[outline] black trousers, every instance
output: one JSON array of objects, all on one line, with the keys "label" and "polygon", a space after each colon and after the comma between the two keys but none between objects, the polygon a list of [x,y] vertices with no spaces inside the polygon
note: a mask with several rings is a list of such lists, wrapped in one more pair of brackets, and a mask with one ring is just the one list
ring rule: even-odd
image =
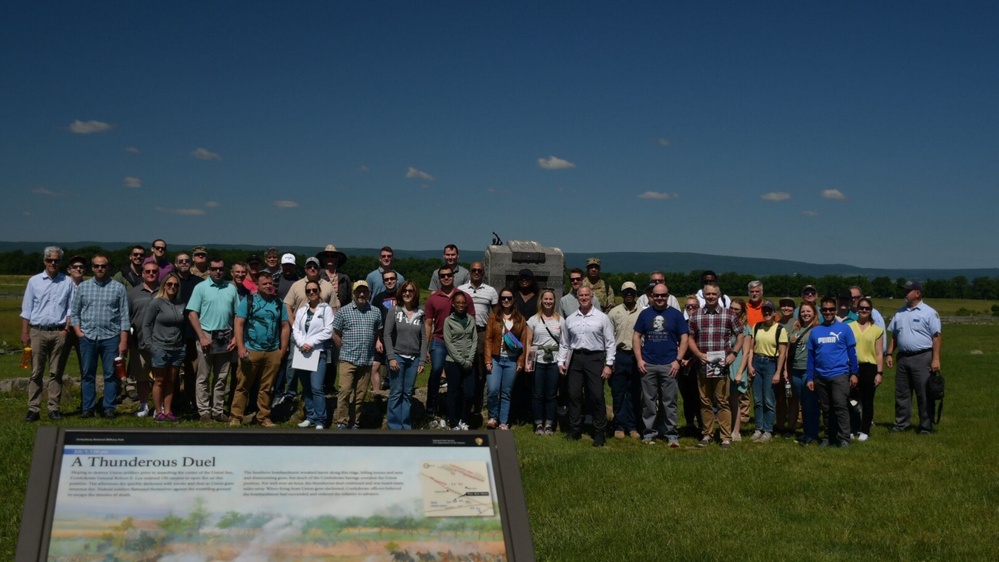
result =
[{"label": "black trousers", "polygon": [[591,409],[595,433],[600,434],[605,433],[607,420],[603,385],[604,381],[601,376],[604,365],[605,354],[601,352],[583,352],[578,350],[573,352],[567,375],[568,381],[569,403],[569,421],[571,432],[581,432],[582,420],[583,388],[585,386],[591,399],[587,402]]}]

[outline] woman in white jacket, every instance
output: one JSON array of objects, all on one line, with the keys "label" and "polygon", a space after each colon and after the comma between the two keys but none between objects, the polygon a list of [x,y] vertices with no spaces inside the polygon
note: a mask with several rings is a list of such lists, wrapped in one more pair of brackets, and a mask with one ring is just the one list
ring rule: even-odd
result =
[{"label": "woman in white jacket", "polygon": [[332,325],[334,317],[333,309],[326,303],[321,301],[319,283],[310,281],[306,284],[305,289],[308,304],[297,311],[292,329],[296,347],[304,354],[316,352],[320,354],[318,364],[314,371],[296,369],[296,375],[301,378],[303,390],[303,400],[306,417],[297,427],[303,428],[314,427],[320,430],[324,429],[326,422],[326,401],[324,389],[324,379],[330,355],[329,351],[333,330]]}]

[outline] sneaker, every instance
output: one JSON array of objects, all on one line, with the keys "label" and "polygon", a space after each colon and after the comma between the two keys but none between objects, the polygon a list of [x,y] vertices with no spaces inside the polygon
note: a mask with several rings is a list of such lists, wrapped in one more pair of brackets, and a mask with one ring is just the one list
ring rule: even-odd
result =
[{"label": "sneaker", "polygon": [[236,427],[238,427],[242,425],[242,423],[241,419],[237,417],[234,417],[228,422],[229,426]]},{"label": "sneaker", "polygon": [[642,438],[642,443],[648,445],[653,445],[656,443],[654,435],[647,435]]},{"label": "sneaker", "polygon": [[40,420],[40,413],[36,412],[29,411],[22,421],[27,423],[36,422]]},{"label": "sneaker", "polygon": [[740,442],[742,441],[742,437],[740,433],[733,433],[731,439],[732,442]]},{"label": "sneaker", "polygon": [[[272,402],[272,409],[276,408],[282,404],[286,399],[286,395],[282,395],[275,397]],[[307,427],[309,426],[304,426]]]},{"label": "sneaker", "polygon": [[825,448],[830,446],[830,442],[829,439],[822,439],[819,444],[818,446],[821,448]]},{"label": "sneaker", "polygon": [[848,440],[844,440],[839,443],[840,448],[849,448],[850,446],[850,441]]},{"label": "sneaker", "polygon": [[617,439],[623,439],[625,436],[625,432],[622,430],[615,430],[614,433],[614,438]]},{"label": "sneaker", "polygon": [[763,432],[759,430],[754,431],[754,432],[751,437],[751,441],[756,442],[760,441],[763,435]]},{"label": "sneaker", "polygon": [[62,420],[62,416],[60,412],[61,411],[50,411],[48,414],[49,419],[53,421],[58,421]]},{"label": "sneaker", "polygon": [[212,416],[212,420],[219,423],[225,423],[229,421],[229,416],[223,413],[219,413]]},{"label": "sneaker", "polygon": [[160,423],[168,421],[164,413],[158,412],[153,417],[154,421],[156,422],[160,422]]},{"label": "sneaker", "polygon": [[323,424],[316,424],[315,427],[316,430],[324,430],[324,428]]},{"label": "sneaker", "polygon": [[917,435],[930,435],[934,432],[931,430],[921,429],[917,431]]},{"label": "sneaker", "polygon": [[306,419],[307,420],[304,420],[298,424],[297,423],[297,427],[302,428],[308,428],[312,426],[312,422]]},{"label": "sneaker", "polygon": [[509,426],[506,424],[500,424],[498,427],[498,429],[504,431],[509,430]]},{"label": "sneaker", "polygon": [[598,432],[594,437],[593,442],[593,447],[604,447],[606,438],[602,432]]},{"label": "sneaker", "polygon": [[671,438],[668,440],[668,444],[669,448],[679,448],[679,444],[677,439],[675,438]]},{"label": "sneaker", "polygon": [[336,425],[336,430],[346,430],[347,428],[346,424],[340,423]]},{"label": "sneaker", "polygon": [[888,429],[889,433],[898,433],[903,432],[907,430],[907,428],[901,428],[897,426],[894,426]]},{"label": "sneaker", "polygon": [[722,449],[729,449],[731,448],[731,444],[730,441],[726,440],[724,440],[720,445]]},{"label": "sneaker", "polygon": [[166,421],[171,422],[177,423],[180,422],[180,418],[177,416],[172,412],[165,412],[163,414],[166,419]]},{"label": "sneaker", "polygon": [[759,442],[764,443],[769,442],[771,441],[773,437],[771,433],[767,432],[763,434],[759,440]]},{"label": "sneaker", "polygon": [[705,447],[711,444],[712,440],[711,437],[704,437],[699,441],[698,446],[699,447]]},{"label": "sneaker", "polygon": [[631,430],[629,433],[629,437],[636,440],[641,438],[641,434],[636,430]]},{"label": "sneaker", "polygon": [[116,415],[115,411],[111,410],[105,410],[102,415],[103,418],[108,419],[115,419]]},{"label": "sneaker", "polygon": [[859,433],[852,433],[850,437],[851,437],[851,440],[857,440],[859,437]]},{"label": "sneaker", "polygon": [[265,419],[259,421],[259,425],[262,427],[267,428],[271,428],[276,427],[276,424],[266,417]]},{"label": "sneaker", "polygon": [[857,440],[860,442],[865,442],[869,439],[869,435],[866,433],[862,432],[858,434]]},{"label": "sneaker", "polygon": [[544,434],[544,429],[542,425],[538,423],[535,427],[535,434],[541,436],[545,435]]},{"label": "sneaker", "polygon": [[201,414],[199,420],[202,423],[210,423],[214,420],[212,420],[212,416],[209,414]]},{"label": "sneaker", "polygon": [[[355,424],[349,429],[354,430],[359,430],[361,429],[359,425],[357,424]],[[443,427],[442,425],[441,427]]]},{"label": "sneaker", "polygon": [[554,430],[552,426],[548,425],[544,427],[544,435],[546,436],[550,436],[554,435]]},{"label": "sneaker", "polygon": [[151,412],[147,402],[141,405],[138,411],[136,411],[135,416],[141,418],[149,416]]},{"label": "sneaker", "polygon": [[460,421],[458,425],[458,426],[461,431],[468,431],[469,427],[464,421]]}]

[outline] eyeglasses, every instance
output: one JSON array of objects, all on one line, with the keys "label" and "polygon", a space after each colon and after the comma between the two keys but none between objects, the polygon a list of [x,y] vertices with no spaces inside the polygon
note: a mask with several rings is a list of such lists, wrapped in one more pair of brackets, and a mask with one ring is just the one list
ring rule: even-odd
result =
[{"label": "eyeglasses", "polygon": [[320,290],[318,289],[312,288],[308,288],[304,290],[306,294],[316,294],[320,293]]},{"label": "eyeglasses", "polygon": [[819,310],[823,313],[835,313],[837,309],[835,308],[824,307]]},{"label": "eyeglasses", "polygon": [[382,254],[381,253],[380,258],[393,258],[393,254]]},{"label": "eyeglasses", "polygon": [[101,263],[99,264],[95,263],[90,266],[94,269],[105,269],[109,266],[108,265],[107,263]]},{"label": "eyeglasses", "polygon": [[699,306],[694,304],[690,304],[685,306],[685,308],[689,310],[690,309],[695,309]]},{"label": "eyeglasses", "polygon": [[181,264],[186,264],[191,262],[191,260],[189,259],[178,259],[177,258],[176,263]]},{"label": "eyeglasses", "polygon": [[440,279],[450,278],[452,278],[455,276],[452,274],[446,273],[437,274]]},{"label": "eyeglasses", "polygon": [[664,299],[668,298],[668,295],[664,294],[653,294],[652,297],[654,299]]},{"label": "eyeglasses", "polygon": [[45,261],[44,262],[48,264],[56,264],[60,262],[62,260],[58,259],[53,259],[47,258],[43,260]]},{"label": "eyeglasses", "polygon": [[175,282],[166,282],[168,283],[164,283],[164,287],[169,288],[175,288],[179,286],[179,284]]},{"label": "eyeglasses", "polygon": [[468,271],[470,271],[470,273],[484,273],[484,269],[482,268],[472,268]]},{"label": "eyeglasses", "polygon": [[414,294],[415,292],[414,290],[410,289],[406,289],[402,291],[402,294]]},{"label": "eyeglasses", "polygon": [[870,312],[872,309],[872,307],[866,306],[859,306],[858,309],[858,311]]}]

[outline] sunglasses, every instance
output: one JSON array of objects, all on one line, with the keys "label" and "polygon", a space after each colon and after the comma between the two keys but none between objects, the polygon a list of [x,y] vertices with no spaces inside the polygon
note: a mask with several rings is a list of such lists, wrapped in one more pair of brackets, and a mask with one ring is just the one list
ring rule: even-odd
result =
[{"label": "sunglasses", "polygon": [[823,313],[835,313],[837,309],[835,308],[824,307],[819,310]]},{"label": "sunglasses", "polygon": [[452,278],[455,276],[453,274],[443,273],[441,274],[438,275],[439,279]]},{"label": "sunglasses", "polygon": [[515,298],[511,296],[501,296],[499,300],[502,301],[511,301]]},{"label": "sunglasses", "polygon": [[175,288],[179,286],[179,284],[175,282],[166,282],[168,283],[164,283],[164,286],[168,288]]},{"label": "sunglasses", "polygon": [[307,294],[316,294],[320,293],[320,290],[319,289],[309,288],[310,289],[306,289],[305,292]]},{"label": "sunglasses", "polygon": [[144,257],[144,252],[135,252],[131,254],[131,257]]},{"label": "sunglasses", "polygon": [[484,269],[480,268],[471,268],[469,271],[472,273],[484,273]]},{"label": "sunglasses", "polygon": [[186,264],[191,262],[191,260],[187,259],[180,259],[176,260],[176,263],[181,264]]},{"label": "sunglasses", "polygon": [[85,266],[81,264],[77,264],[69,266],[69,269],[80,270],[86,269],[85,268]]},{"label": "sunglasses", "polygon": [[48,264],[55,264],[60,263],[61,260],[59,259],[51,259],[47,258],[43,260],[45,261],[44,262]]},{"label": "sunglasses", "polygon": [[654,294],[653,293],[652,298],[657,299],[664,299],[668,298],[668,295],[664,294]]},{"label": "sunglasses", "polygon": [[859,306],[858,309],[858,311],[870,312],[872,309],[871,307],[865,306]]},{"label": "sunglasses", "polygon": [[583,281],[581,277],[571,277],[569,282],[576,283]]},{"label": "sunglasses", "polygon": [[318,265],[314,264],[307,264],[305,267],[305,269],[318,269],[319,267]]},{"label": "sunglasses", "polygon": [[691,305],[686,305],[686,307],[685,308],[689,310],[690,309],[695,309],[699,306],[698,305],[690,304]]},{"label": "sunglasses", "polygon": [[157,274],[160,272],[157,270],[152,269],[148,269],[143,271],[144,274]]},{"label": "sunglasses", "polygon": [[414,294],[415,292],[414,290],[410,289],[406,289],[402,291],[402,294]]},{"label": "sunglasses", "polygon": [[158,251],[164,251],[167,249],[166,246],[153,246],[152,249]]},{"label": "sunglasses", "polygon": [[105,269],[109,266],[108,265],[107,263],[103,263],[99,264],[92,264],[91,268],[96,269]]},{"label": "sunglasses", "polygon": [[384,282],[395,281],[397,281],[397,278],[395,277],[387,277],[383,279]]},{"label": "sunglasses", "polygon": [[224,271],[224,267],[215,267],[213,266],[208,269],[211,271]]}]

